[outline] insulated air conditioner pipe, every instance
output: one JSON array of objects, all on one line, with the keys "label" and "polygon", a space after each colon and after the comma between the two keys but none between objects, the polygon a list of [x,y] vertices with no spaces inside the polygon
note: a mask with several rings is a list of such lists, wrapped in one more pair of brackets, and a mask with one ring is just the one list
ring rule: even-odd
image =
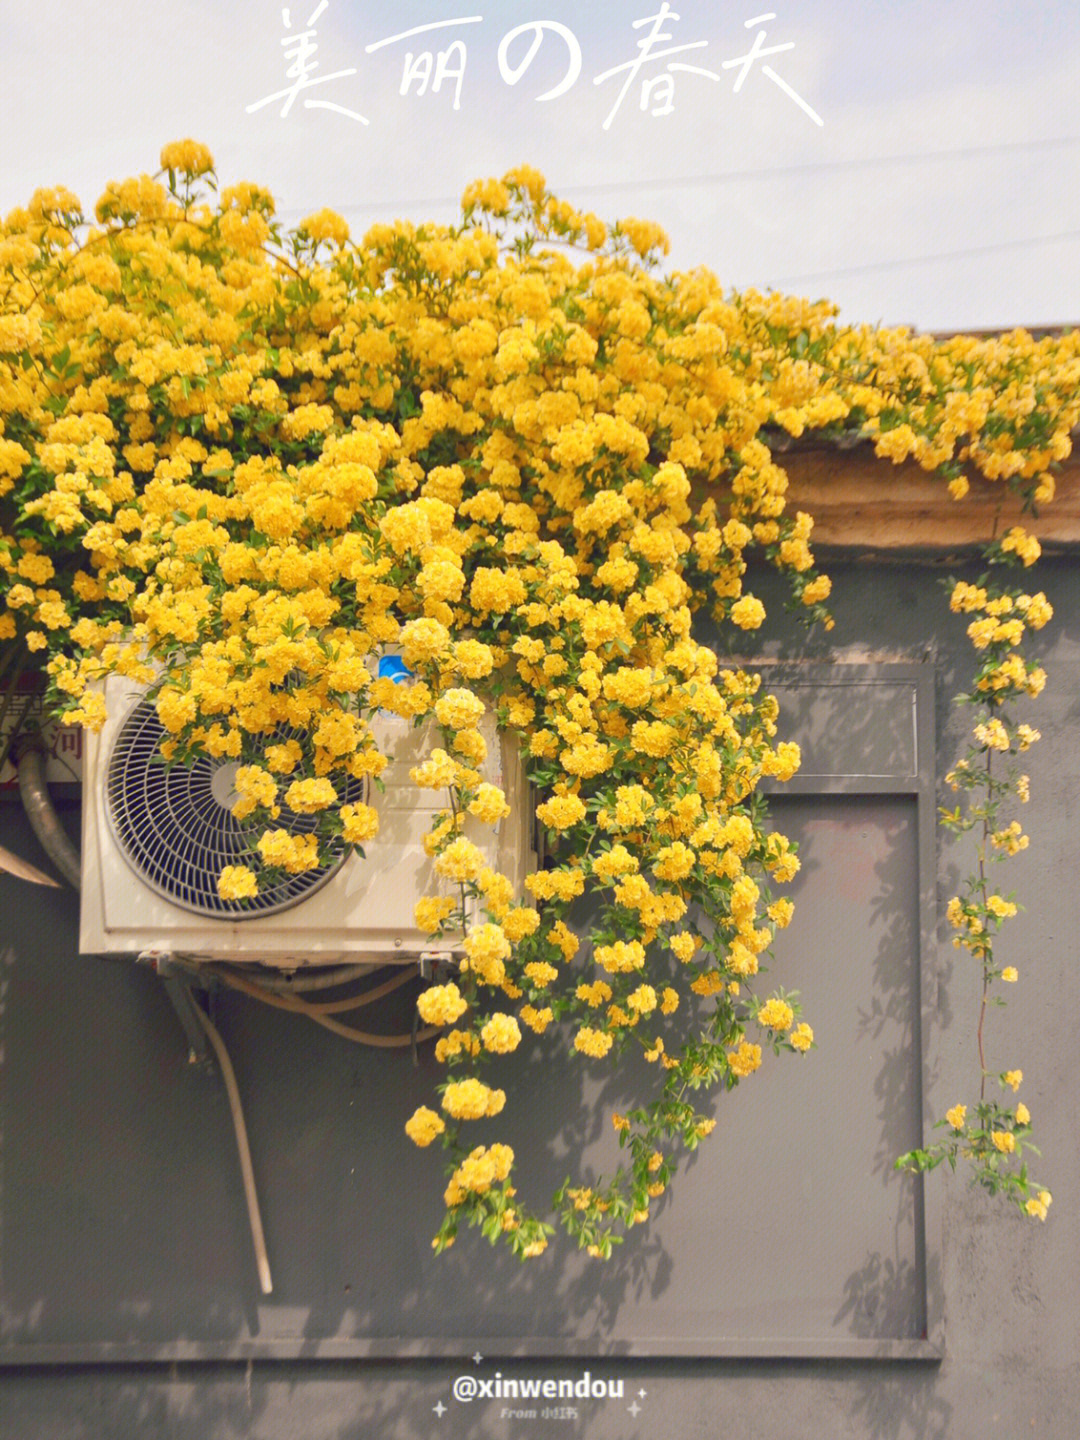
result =
[{"label": "insulated air conditioner pipe", "polygon": [[65,879],[78,891],[81,883],[81,867],[79,855],[63,828],[51,800],[45,777],[45,751],[39,737],[32,735],[20,740],[16,750],[16,759],[20,797],[34,833],[48,856]]}]

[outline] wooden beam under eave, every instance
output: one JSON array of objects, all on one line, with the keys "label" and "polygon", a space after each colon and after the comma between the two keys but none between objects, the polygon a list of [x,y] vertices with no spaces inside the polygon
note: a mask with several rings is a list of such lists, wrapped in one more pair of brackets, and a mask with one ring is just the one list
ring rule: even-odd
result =
[{"label": "wooden beam under eave", "polygon": [[1050,550],[1080,548],[1080,456],[1070,456],[1055,473],[1055,500],[1039,506],[1037,516],[1024,512],[1020,498],[1008,489],[1007,483],[972,478],[967,496],[954,501],[943,478],[927,473],[912,461],[897,465],[875,456],[869,446],[845,451],[828,447],[795,447],[774,457],[788,475],[787,512],[806,511],[815,519],[811,547],[897,552],[913,550],[950,552],[980,544],[1020,523]]}]

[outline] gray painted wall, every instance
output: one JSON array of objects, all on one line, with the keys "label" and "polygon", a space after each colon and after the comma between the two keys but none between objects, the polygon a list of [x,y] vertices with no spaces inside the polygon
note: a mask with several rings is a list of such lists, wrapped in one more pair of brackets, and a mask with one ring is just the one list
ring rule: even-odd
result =
[{"label": "gray painted wall", "polygon": [[[1009,880],[1027,909],[1007,933],[1022,983],[991,1023],[991,1068],[1020,1066],[1055,1202],[1047,1226],[1024,1221],[946,1173],[931,1176],[928,1284],[945,1314],[943,1360],[689,1358],[716,1346],[718,1329],[775,1336],[785,1305],[808,1300],[798,1276],[816,1275],[810,1327],[870,1337],[918,1331],[917,1256],[901,1233],[911,1208],[885,1206],[866,1237],[857,1229],[892,1184],[885,1155],[907,1132],[888,1060],[904,1030],[879,1034],[882,1064],[829,1091],[828,1004],[812,1015],[823,1049],[802,1061],[777,1062],[776,1082],[791,1084],[788,1126],[757,1154],[740,1138],[706,1147],[677,1183],[669,1209],[600,1276],[565,1256],[524,1277],[465,1235],[441,1263],[424,1254],[439,1213],[431,1166],[386,1132],[385,1117],[424,1098],[429,1078],[401,1056],[389,1066],[288,1019],[229,1000],[220,1014],[245,1092],[277,1289],[274,1307],[257,1302],[224,1100],[217,1081],[189,1072],[172,1015],[154,977],[115,961],[80,961],[72,954],[73,896],[42,899],[27,887],[1,879],[4,1082],[0,1211],[0,1332],[9,1345],[139,1343],[145,1355],[185,1340],[224,1352],[242,1336],[339,1336],[371,1329],[390,1335],[463,1337],[496,1354],[507,1331],[557,1338],[565,1353],[556,1359],[367,1358],[22,1366],[0,1373],[0,1436],[321,1437],[538,1434],[789,1437],[1073,1437],[1080,1433],[1080,1266],[1075,1054],[1077,723],[1080,718],[1080,576],[1064,561],[1039,573],[1058,614],[1038,638],[1050,684],[1029,715],[1045,738],[1031,753],[1030,850],[1011,863]],[[964,720],[949,707],[972,653],[930,570],[890,566],[834,568],[833,652],[794,633],[768,657],[932,659],[937,674],[939,775],[961,749]],[[937,1113],[978,1084],[972,1037],[978,980],[942,933],[937,955],[937,1022],[929,1039],[931,1103]],[[813,1225],[791,1246],[767,1219],[794,1153],[798,1174],[846,1179],[857,1200],[815,1244]],[[496,1373],[580,1380],[584,1371],[622,1383],[622,1399],[454,1402],[450,1384],[462,1371],[495,1387]],[[788,801],[787,819],[854,843],[905,827],[899,800],[796,815],[804,800]],[[579,1122],[566,1143],[597,1148],[606,1122],[577,1074],[559,1081],[580,1088]],[[904,994],[881,969],[855,1007],[875,1034],[874,1003],[889,1011]],[[807,894],[807,952],[820,953],[829,915]],[[937,858],[940,905],[955,889],[959,857],[944,843]],[[541,1090],[527,1055],[514,1082],[519,1114]],[[38,860],[14,810],[3,810],[4,842]],[[912,883],[902,845],[894,850],[894,920]],[[797,930],[777,955],[778,980],[800,961]],[[556,1152],[538,1162],[536,1180],[563,1178]],[[813,1101],[794,1066],[821,1063]],[[675,1338],[685,1358],[647,1358]],[[797,976],[809,1009],[814,964]],[[749,1090],[732,1098],[739,1111],[758,1103]],[[576,1417],[544,1419],[543,1408],[577,1411]],[[838,967],[853,944],[836,943]],[[536,1408],[535,1420],[502,1413]],[[843,1252],[849,1236],[863,1264]]]}]

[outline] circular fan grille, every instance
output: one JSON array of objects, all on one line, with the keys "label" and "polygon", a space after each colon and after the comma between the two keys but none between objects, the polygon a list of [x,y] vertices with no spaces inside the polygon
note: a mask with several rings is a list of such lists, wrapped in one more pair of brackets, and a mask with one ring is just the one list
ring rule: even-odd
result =
[{"label": "circular fan grille", "polygon": [[[216,882],[224,865],[253,864],[252,851],[263,826],[236,819],[231,812],[233,762],[202,757],[189,765],[166,766],[158,750],[165,731],[151,702],[139,702],[121,727],[110,756],[105,786],[106,812],[121,853],[144,882],[174,904],[201,915],[240,920],[285,910],[318,890],[343,863],[344,853],[325,869],[289,876],[243,903],[221,899]],[[293,834],[312,833],[315,819],[284,809],[275,824]],[[343,801],[354,804],[365,796],[364,782],[347,777],[338,787]],[[281,743],[295,732],[280,730],[265,743]]]}]

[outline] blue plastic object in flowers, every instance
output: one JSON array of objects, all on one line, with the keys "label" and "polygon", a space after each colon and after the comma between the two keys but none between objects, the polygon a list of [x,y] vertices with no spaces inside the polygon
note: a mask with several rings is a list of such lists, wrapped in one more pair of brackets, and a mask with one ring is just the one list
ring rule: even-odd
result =
[{"label": "blue plastic object in flowers", "polygon": [[379,659],[377,667],[377,675],[378,679],[389,678],[396,684],[401,683],[413,677],[415,673],[406,665],[399,655],[384,655]]}]

